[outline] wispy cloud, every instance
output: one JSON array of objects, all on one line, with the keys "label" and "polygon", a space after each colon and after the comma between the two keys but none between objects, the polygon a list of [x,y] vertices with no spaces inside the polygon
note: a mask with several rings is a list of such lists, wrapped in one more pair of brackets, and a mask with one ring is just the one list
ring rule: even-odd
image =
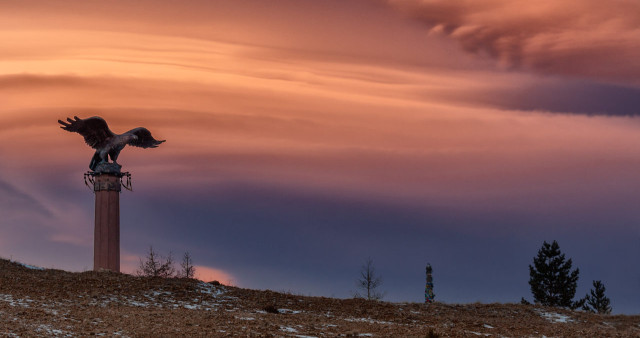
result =
[{"label": "wispy cloud", "polygon": [[443,34],[459,41],[463,48],[472,53],[490,55],[506,67],[524,68],[547,74],[559,74],[602,79],[639,85],[640,67],[637,61],[640,57],[640,20],[637,14],[640,10],[640,3],[635,1],[615,0],[604,2],[596,0],[543,1],[507,0],[385,0],[390,4],[425,23],[432,33]]},{"label": "wispy cloud", "polygon": [[5,182],[0,179],[0,210],[2,210],[3,220],[5,222],[9,221],[13,218],[12,215],[22,212],[31,214],[31,215],[45,218],[52,216],[52,212],[35,198],[28,194]]},{"label": "wispy cloud", "polygon": [[[190,250],[204,273],[225,283],[228,277],[243,286],[279,288],[314,283],[321,294],[351,288],[360,253],[370,250],[385,257],[387,273],[402,290],[419,290],[423,275],[406,277],[429,256],[452,268],[442,279],[454,295],[479,272],[467,252],[487,252],[483,259],[499,262],[516,285],[517,272],[548,234],[572,237],[576,229],[595,238],[583,251],[592,254],[603,236],[593,235],[605,223],[608,235],[626,238],[638,222],[636,169],[640,151],[636,117],[584,116],[584,114],[634,115],[640,103],[636,83],[638,76],[636,2],[597,3],[591,0],[558,2],[360,0],[194,1],[188,4],[159,0],[105,2],[0,1],[0,197],[0,254],[24,257],[36,264],[75,269],[90,265],[93,197],[81,180],[93,152],[78,135],[60,130],[56,121],[69,116],[103,116],[115,133],[143,125],[167,143],[156,149],[125,148],[119,160],[133,175],[134,192],[121,194],[123,270],[133,271],[148,244],[162,252]],[[526,257],[507,269],[505,258]],[[388,4],[405,11],[418,20],[400,14]],[[346,281],[343,287],[330,286],[338,280]]]}]

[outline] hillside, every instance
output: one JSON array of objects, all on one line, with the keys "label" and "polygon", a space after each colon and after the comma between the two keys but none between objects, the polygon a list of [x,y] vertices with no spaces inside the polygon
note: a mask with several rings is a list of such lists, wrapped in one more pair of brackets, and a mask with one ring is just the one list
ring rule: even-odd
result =
[{"label": "hillside", "polygon": [[195,280],[146,278],[108,272],[93,272],[73,273],[57,270],[35,268],[0,259],[0,336],[84,336],[88,335],[127,336],[153,335],[260,336],[320,337],[325,336],[426,336],[429,331],[448,337],[507,336],[511,337],[574,336],[599,336],[640,337],[640,316],[608,316],[518,304],[470,304],[466,305],[371,302],[357,299],[336,299],[320,297],[307,297],[269,291],[260,291],[210,284]]}]

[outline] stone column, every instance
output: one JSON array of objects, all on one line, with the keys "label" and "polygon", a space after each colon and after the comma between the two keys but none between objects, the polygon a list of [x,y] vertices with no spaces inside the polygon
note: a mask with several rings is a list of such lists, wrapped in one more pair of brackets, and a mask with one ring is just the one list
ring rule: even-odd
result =
[{"label": "stone column", "polygon": [[102,173],[94,177],[95,209],[94,252],[94,272],[105,269],[115,272],[120,272],[120,226],[119,203],[119,196],[121,189],[120,176],[110,173]]}]

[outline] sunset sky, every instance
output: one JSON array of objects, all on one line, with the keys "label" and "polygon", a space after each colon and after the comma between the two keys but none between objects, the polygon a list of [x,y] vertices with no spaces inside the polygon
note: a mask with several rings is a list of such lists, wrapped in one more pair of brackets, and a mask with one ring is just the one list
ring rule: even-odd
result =
[{"label": "sunset sky", "polygon": [[361,264],[370,256],[384,280],[385,300],[423,302],[426,263],[433,265],[436,300],[449,303],[484,302],[519,302],[521,297],[531,300],[528,266],[544,241],[555,241],[580,270],[577,297],[584,297],[594,280],[603,280],[615,313],[640,314],[640,1],[544,0],[443,0],[101,1],[24,1],[0,1],[0,257],[77,272],[93,268],[93,194],[82,182],[93,152],[78,135],[58,129],[58,118],[102,116],[117,134],[142,125],[166,142],[156,149],[124,148],[118,161],[133,177],[134,191],[121,193],[121,252],[124,272],[132,273],[150,245],[161,254],[191,252],[201,278],[240,286],[320,296],[351,297]]}]

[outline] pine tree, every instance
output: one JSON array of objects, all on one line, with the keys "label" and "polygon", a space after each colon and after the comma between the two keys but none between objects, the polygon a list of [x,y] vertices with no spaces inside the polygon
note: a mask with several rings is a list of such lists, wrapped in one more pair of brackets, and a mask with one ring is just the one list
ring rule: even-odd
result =
[{"label": "pine tree", "polygon": [[534,257],[534,266],[529,265],[530,275],[529,283],[535,302],[546,306],[573,307],[578,306],[572,300],[575,295],[576,291],[579,269],[571,271],[572,263],[571,259],[565,260],[565,255],[561,253],[558,243],[555,240],[551,245],[545,241],[542,247],[538,252],[537,257]]},{"label": "pine tree", "polygon": [[590,292],[590,294],[587,294],[584,299],[585,303],[582,307],[583,310],[596,313],[603,314],[610,314],[612,309],[610,305],[610,299],[605,296],[605,286],[598,280],[593,282],[593,288]]}]

